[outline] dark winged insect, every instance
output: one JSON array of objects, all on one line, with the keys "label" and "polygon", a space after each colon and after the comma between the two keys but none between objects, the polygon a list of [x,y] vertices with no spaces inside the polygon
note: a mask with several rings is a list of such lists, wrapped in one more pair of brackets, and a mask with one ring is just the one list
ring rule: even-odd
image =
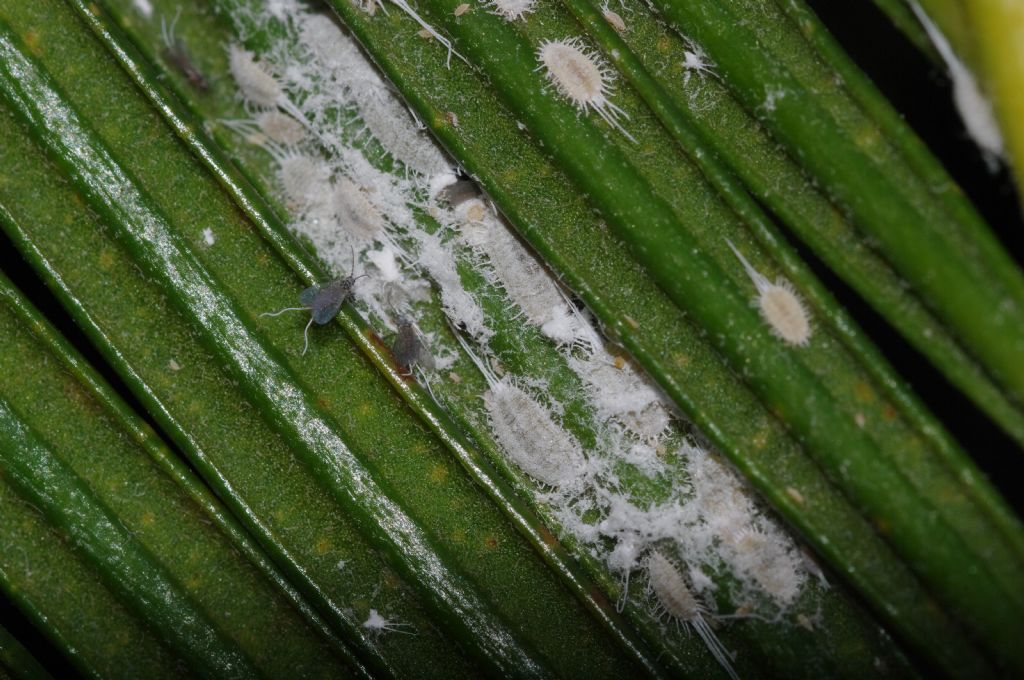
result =
[{"label": "dark winged insect", "polygon": [[429,354],[427,354],[419,335],[411,321],[404,316],[400,316],[397,320],[398,333],[393,343],[392,350],[396,363],[407,371],[411,371],[412,367],[417,364],[423,365],[427,368],[432,368],[433,361]]},{"label": "dark winged insect", "polygon": [[162,16],[161,21],[161,33],[164,44],[163,54],[165,59],[183,75],[192,87],[201,92],[206,92],[209,88],[209,83],[205,77],[194,64],[190,58],[183,43],[174,37],[174,31],[176,23],[180,15],[180,7],[169,27]]},{"label": "dark winged insect", "polygon": [[319,325],[325,325],[335,318],[339,312],[342,305],[351,294],[355,281],[367,275],[340,277],[322,284],[315,284],[302,291],[299,296],[300,307],[285,308],[275,312],[264,312],[261,316],[276,316],[289,311],[311,311],[311,317],[304,330],[304,347],[302,355],[308,350],[308,332],[310,327],[314,322]]}]

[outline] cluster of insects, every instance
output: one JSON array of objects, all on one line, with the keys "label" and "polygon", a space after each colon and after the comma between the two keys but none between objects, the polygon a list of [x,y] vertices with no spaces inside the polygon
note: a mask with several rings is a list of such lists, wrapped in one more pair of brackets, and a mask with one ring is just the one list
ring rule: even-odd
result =
[{"label": "cluster of insects", "polygon": [[[673,533],[645,533],[657,508],[634,508],[635,500],[602,476],[609,469],[603,457],[639,468],[641,453],[660,466],[671,415],[660,394],[628,360],[612,354],[589,319],[502,222],[474,181],[457,178],[450,160],[438,149],[422,143],[423,135],[409,127],[416,118],[354,62],[359,50],[345,42],[332,21],[320,14],[295,15],[296,32],[320,65],[340,75],[329,80],[331,97],[352,102],[369,135],[406,168],[406,179],[417,176],[431,208],[450,217],[453,236],[449,241],[428,233],[408,237],[417,243],[406,252],[387,230],[405,222],[388,209],[409,200],[346,157],[343,165],[329,150],[336,141],[310,103],[319,101],[295,83],[315,82],[311,64],[294,64],[302,77],[235,44],[228,49],[228,65],[250,118],[222,123],[268,151],[277,165],[279,182],[288,208],[303,217],[295,223],[344,226],[345,239],[332,232],[322,242],[310,234],[321,256],[343,270],[348,248],[354,245],[348,274],[307,287],[298,294],[298,305],[261,314],[272,318],[293,310],[308,313],[302,355],[309,351],[311,326],[331,323],[354,294],[395,332],[390,348],[396,368],[408,375],[417,367],[431,372],[434,361],[414,318],[397,311],[389,292],[410,287],[398,261],[416,262],[439,293],[444,314],[456,324],[455,336],[488,383],[482,398],[488,432],[512,470],[535,483],[568,534],[578,530],[571,508],[559,516],[560,508],[603,493],[634,515],[613,517],[614,528],[604,523],[612,512],[602,506],[602,527],[586,525],[601,542],[630,548],[630,559],[609,566],[620,573],[641,575],[646,592],[631,599],[652,615],[681,630],[696,633],[732,678],[734,656],[717,638],[712,626],[719,617],[710,603],[707,581],[699,568],[709,559]],[[468,246],[475,253],[474,267],[504,294],[523,322],[554,343],[580,379],[585,401],[619,438],[599,452],[571,427],[561,404],[535,378],[510,374],[487,345],[485,314],[474,323],[472,298],[459,282],[453,250]],[[552,91],[582,111],[594,112],[628,139],[628,114],[613,103],[614,70],[580,37],[541,43],[534,56]],[[787,345],[806,346],[814,329],[798,295],[785,280],[768,281],[729,243],[738,261],[730,263],[750,279],[752,301],[773,333]],[[189,59],[171,24],[164,32],[164,60],[200,93],[210,85]],[[534,0],[488,0],[489,10],[510,20],[521,19],[533,9]],[[411,632],[372,609],[362,627],[374,633]],[[737,524],[754,526],[753,509],[738,506],[724,490]],[[696,47],[683,67],[697,74],[711,68]],[[629,30],[623,19],[604,4],[603,18],[620,34]],[[795,573],[765,558],[750,573]],[[356,275],[356,250],[373,273]],[[737,532],[736,552],[756,542]],[[464,2],[453,11],[459,17],[475,8]],[[707,482],[701,502],[711,496],[705,489],[722,485],[718,478]],[[410,14],[411,6],[403,0],[391,3]],[[383,8],[385,3],[367,0],[364,8]],[[752,533],[757,538],[776,540],[775,535]],[[314,234],[322,238],[329,226],[321,226]],[[483,352],[476,356],[463,338]],[[438,369],[447,348],[439,347]],[[322,157],[312,147],[329,149]],[[452,372],[452,384],[463,380]]]},{"label": "cluster of insects", "polygon": [[[322,284],[315,284],[304,289],[299,295],[299,307],[287,307],[274,312],[265,312],[260,316],[275,317],[290,311],[310,311],[310,318],[304,330],[304,344],[302,353],[303,357],[309,349],[309,329],[313,324],[326,325],[337,317],[343,305],[352,295],[355,282],[367,274],[339,276]],[[430,369],[432,360],[425,348],[420,336],[413,323],[408,317],[400,315],[396,320],[397,334],[391,346],[396,365],[408,374],[415,365],[422,365]],[[355,257],[353,251],[352,270],[354,270]]]}]

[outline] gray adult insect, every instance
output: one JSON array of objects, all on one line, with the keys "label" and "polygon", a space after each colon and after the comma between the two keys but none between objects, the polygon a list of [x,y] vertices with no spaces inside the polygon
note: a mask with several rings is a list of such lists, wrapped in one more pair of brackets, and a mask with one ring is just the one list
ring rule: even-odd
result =
[{"label": "gray adult insect", "polygon": [[161,33],[164,44],[163,57],[173,66],[182,73],[192,87],[202,93],[209,91],[209,82],[199,69],[193,63],[185,47],[184,43],[174,37],[174,30],[180,14],[180,7],[169,27],[166,23],[165,18],[161,16]]},{"label": "gray adult insect", "polygon": [[409,372],[415,364],[419,364],[429,369],[433,367],[433,358],[427,353],[419,336],[412,322],[407,317],[399,316],[396,322],[398,333],[391,348],[397,364]]},{"label": "gray adult insect", "polygon": [[304,330],[304,347],[302,355],[308,350],[308,332],[310,327],[314,322],[319,325],[325,325],[335,318],[339,312],[342,304],[350,297],[355,280],[367,275],[340,277],[323,284],[315,284],[303,290],[299,296],[301,307],[285,308],[275,312],[267,312],[260,315],[273,317],[289,311],[311,311],[311,317]]}]

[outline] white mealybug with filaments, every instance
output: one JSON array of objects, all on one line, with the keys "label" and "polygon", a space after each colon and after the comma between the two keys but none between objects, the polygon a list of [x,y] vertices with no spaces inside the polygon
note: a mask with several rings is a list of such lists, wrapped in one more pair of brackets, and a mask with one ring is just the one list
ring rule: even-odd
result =
[{"label": "white mealybug with filaments", "polygon": [[625,22],[619,14],[611,10],[607,2],[605,2],[601,8],[602,15],[606,22],[613,27],[616,32],[623,35],[627,29]]},{"label": "white mealybug with filaments", "polygon": [[328,198],[327,207],[348,235],[352,236],[361,250],[375,239],[385,239],[385,218],[367,196],[365,191],[346,176],[340,174],[335,179]]},{"label": "white mealybug with filaments", "polygon": [[703,606],[693,595],[681,571],[672,561],[657,550],[651,550],[646,561],[646,565],[650,590],[657,598],[662,615],[666,614],[682,626],[691,626],[701,638],[711,653],[731,678],[739,679],[731,664],[733,656],[721,643],[704,617],[707,612]]},{"label": "white mealybug with filaments", "polygon": [[533,11],[537,0],[487,0],[486,3],[493,11],[493,13],[504,18],[509,21],[517,20],[521,18],[526,14]]},{"label": "white mealybug with filaments", "polygon": [[1006,156],[1004,140],[991,103],[984,95],[978,82],[964,63],[959,58],[942,32],[921,8],[917,2],[909,2],[911,7],[947,66],[952,86],[954,102],[969,134],[981,150],[990,170],[995,172],[998,168],[999,159]]},{"label": "white mealybug with filaments", "polygon": [[370,609],[368,617],[362,624],[362,627],[373,632],[391,632],[407,634],[413,634],[413,632],[402,627],[410,627],[410,624],[393,622],[385,618],[375,609]]},{"label": "white mealybug with filaments", "polygon": [[303,124],[288,114],[274,110],[260,112],[255,118],[255,122],[263,134],[273,142],[288,146],[294,146],[305,140],[307,135],[307,130]]},{"label": "white mealybug with filaments", "polygon": [[808,346],[812,333],[809,315],[804,305],[789,281],[779,277],[774,284],[755,269],[732,243],[727,240],[728,245],[739,260],[758,291],[757,304],[762,317],[772,329],[773,333],[788,344],[796,346]]},{"label": "white mealybug with filaments", "polygon": [[263,147],[272,142],[288,147],[296,146],[307,138],[307,130],[304,126],[289,115],[276,110],[261,111],[253,119],[223,119],[218,122],[231,130],[243,136],[248,143]]},{"label": "white mealybug with filaments", "polygon": [[310,191],[315,188],[327,186],[331,172],[329,166],[323,159],[294,149],[267,143],[263,148],[274,158],[278,166],[278,180],[285,196],[290,203],[291,208],[303,211],[313,208],[328,200],[328,196]]},{"label": "white mealybug with filaments", "polygon": [[264,109],[280,108],[306,127],[313,130],[301,111],[288,97],[282,86],[262,62],[257,61],[254,54],[237,44],[232,44],[229,48],[229,68],[243,98],[249,105]]},{"label": "white mealybug with filaments", "polygon": [[473,353],[459,333],[453,330],[461,346],[487,380],[489,389],[483,397],[494,436],[504,452],[523,472],[542,484],[557,489],[574,488],[584,471],[586,460],[582,448],[576,439],[555,422],[546,408],[506,377],[499,379],[485,363]]},{"label": "white mealybug with filaments", "polygon": [[550,82],[555,85],[557,91],[568,99],[579,109],[585,111],[592,109],[608,123],[632,141],[637,142],[620,124],[620,118],[628,118],[627,114],[610,101],[611,83],[614,77],[612,71],[602,59],[586,48],[579,37],[545,42],[537,49],[537,57],[545,71]]},{"label": "white mealybug with filaments", "polygon": [[687,47],[684,52],[684,60],[681,65],[685,71],[684,76],[684,86],[689,84],[690,77],[694,74],[709,74],[713,73],[713,65],[702,47],[694,42],[687,40]]},{"label": "white mealybug with filaments", "polygon": [[584,334],[583,323],[572,313],[574,309],[554,280],[543,267],[516,238],[511,231],[479,197],[462,199],[469,189],[462,189],[457,181],[451,188],[448,198],[449,202],[459,201],[453,210],[461,222],[460,229],[464,241],[488,260],[483,272],[487,279],[504,288],[508,296],[532,324],[538,327],[544,335],[560,345],[582,345]]}]

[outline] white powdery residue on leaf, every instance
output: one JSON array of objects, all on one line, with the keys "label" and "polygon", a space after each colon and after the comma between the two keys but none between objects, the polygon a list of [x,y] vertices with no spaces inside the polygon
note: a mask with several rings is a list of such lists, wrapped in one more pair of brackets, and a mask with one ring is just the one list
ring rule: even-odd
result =
[{"label": "white powdery residue on leaf", "polygon": [[450,248],[446,247],[439,235],[418,231],[411,235],[418,241],[418,264],[440,288],[442,305],[446,315],[457,325],[461,325],[477,341],[485,341],[493,337],[493,332],[486,324],[484,311],[463,285],[458,273],[455,260]]},{"label": "white powdery residue on leaf", "polygon": [[530,323],[538,327],[548,338],[561,345],[573,344],[587,337],[577,316],[572,313],[564,295],[548,272],[511,232],[509,227],[477,197],[460,203],[455,210],[461,221],[460,229],[464,241],[477,252],[487,257],[488,263],[485,273],[493,273],[492,282],[502,287],[510,299],[522,312]]},{"label": "white powdery residue on leaf", "polygon": [[393,245],[385,245],[378,249],[369,251],[366,256],[369,261],[377,270],[376,276],[385,283],[395,283],[401,281],[402,275],[396,256],[396,250]]},{"label": "white powdery residue on leaf", "polygon": [[657,448],[646,443],[640,442],[624,442],[617,447],[619,459],[628,464],[648,477],[653,477],[665,471],[664,462],[658,457]]},{"label": "white powdery residue on leaf", "polygon": [[450,168],[447,170],[430,176],[427,185],[428,195],[431,200],[437,200],[444,190],[453,185],[459,182],[458,178]]},{"label": "white powdery residue on leaf", "polygon": [[407,109],[397,95],[389,91],[381,91],[372,96],[362,98],[357,102],[362,120],[370,133],[390,155],[410,169],[428,178],[451,171],[452,164],[444,153],[426,132],[417,128],[414,120]]},{"label": "white powdery residue on leaf", "polygon": [[564,508],[557,514],[563,525],[581,541],[587,541],[604,559],[610,569],[622,575],[624,582],[628,581],[630,572],[643,567],[642,554],[659,546],[674,546],[679,554],[686,556],[693,590],[705,594],[717,589],[703,568],[728,571],[736,581],[730,588],[730,598],[751,615],[760,608],[767,608],[761,618],[774,619],[780,617],[799,595],[808,575],[798,548],[783,530],[759,511],[752,494],[738,475],[700,448],[684,443],[676,457],[688,472],[690,485],[674,486],[671,496],[657,501],[642,501],[622,492],[598,473],[591,489],[602,516],[599,522],[588,524],[576,508]]},{"label": "white powdery residue on leaf", "polygon": [[778,88],[770,88],[765,90],[765,98],[761,108],[765,111],[770,113],[776,110],[778,102],[786,96],[786,91]]},{"label": "white powdery residue on leaf", "polygon": [[991,171],[997,169],[999,160],[1005,158],[1005,143],[990,101],[984,96],[977,80],[961,59],[957,55],[948,41],[941,31],[922,9],[918,3],[911,1],[910,5],[931,40],[947,65],[952,85],[954,102],[969,134],[982,151]]},{"label": "white powdery residue on leaf", "polygon": [[587,393],[595,409],[599,420],[613,419],[634,434],[648,442],[659,441],[671,422],[669,402],[647,377],[628,360],[613,356],[604,349],[600,339],[594,330],[593,351],[582,358],[571,355],[567,357],[570,367],[583,379]]},{"label": "white powdery residue on leaf", "polygon": [[311,59],[316,62],[319,79],[327,81],[333,81],[346,90],[345,95],[353,105],[360,98],[382,92],[390,91],[390,87],[379,74],[357,45],[332,19],[325,15],[299,12],[293,19],[297,27],[301,41]]},{"label": "white powdery residue on leaf", "polygon": [[202,231],[204,243],[208,246],[212,246],[215,244],[216,240],[215,234],[211,228],[206,228]]},{"label": "white powdery residue on leaf", "polygon": [[759,512],[746,485],[736,472],[699,447],[686,446],[684,452],[694,491],[693,502],[699,505],[708,528],[719,539],[718,554],[736,576],[741,579],[749,595],[766,594],[780,610],[792,603],[799,594],[806,580],[807,572],[798,547],[786,533]]},{"label": "white powdery residue on leaf", "polygon": [[415,217],[410,206],[418,202],[417,183],[382,171],[373,166],[361,152],[352,148],[339,148],[334,150],[338,158],[338,163],[343,169],[344,173],[364,191],[366,197],[378,212],[392,225],[412,228],[415,223]]},{"label": "white powdery residue on leaf", "polygon": [[302,40],[309,52],[343,89],[346,99],[358,109],[361,119],[369,132],[389,154],[412,170],[427,177],[450,171],[452,164],[430,136],[420,129],[398,95],[380,76],[355,43],[327,16],[303,13],[295,19]]}]

